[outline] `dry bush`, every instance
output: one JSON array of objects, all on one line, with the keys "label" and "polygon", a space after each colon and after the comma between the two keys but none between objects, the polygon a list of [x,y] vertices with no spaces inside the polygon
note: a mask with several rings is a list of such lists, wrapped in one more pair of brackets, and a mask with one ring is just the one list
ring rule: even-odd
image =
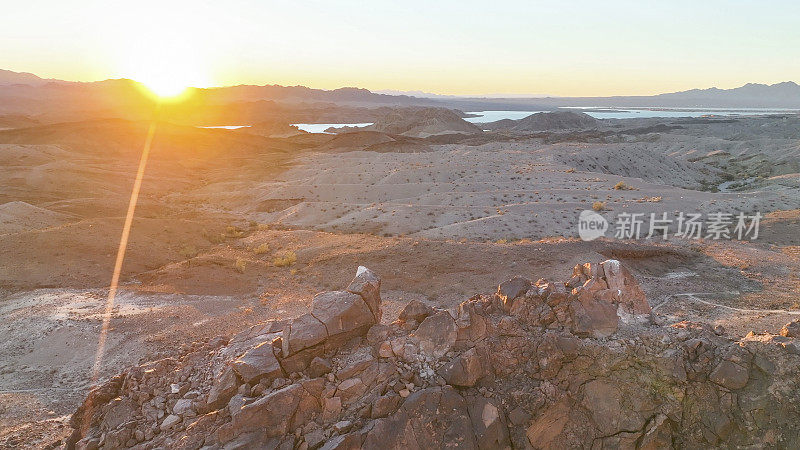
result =
[{"label": "dry bush", "polygon": [[606,202],[599,201],[595,201],[592,205],[592,209],[595,211],[601,211],[605,210],[606,206]]},{"label": "dry bush", "polygon": [[234,265],[234,269],[238,272],[240,273],[244,273],[245,271],[246,266],[246,262],[243,258],[238,258],[235,263]]},{"label": "dry bush", "polygon": [[253,248],[252,251],[257,255],[259,255],[267,253],[270,251],[270,247],[268,243],[263,243],[258,246]]},{"label": "dry bush", "polygon": [[274,258],[273,264],[277,267],[287,267],[293,265],[297,261],[297,257],[294,251],[287,251],[281,255]]},{"label": "dry bush", "polygon": [[197,248],[193,245],[189,244],[182,246],[179,251],[179,254],[183,257],[188,259],[197,256],[198,252]]}]

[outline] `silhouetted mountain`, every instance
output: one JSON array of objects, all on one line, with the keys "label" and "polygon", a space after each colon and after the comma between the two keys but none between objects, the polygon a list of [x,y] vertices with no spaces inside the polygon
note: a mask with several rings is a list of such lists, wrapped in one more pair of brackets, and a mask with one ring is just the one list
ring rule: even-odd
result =
[{"label": "silhouetted mountain", "polygon": [[15,72],[13,71],[0,69],[0,85],[15,84],[21,84],[36,85],[44,83],[47,81],[33,74],[24,72]]}]

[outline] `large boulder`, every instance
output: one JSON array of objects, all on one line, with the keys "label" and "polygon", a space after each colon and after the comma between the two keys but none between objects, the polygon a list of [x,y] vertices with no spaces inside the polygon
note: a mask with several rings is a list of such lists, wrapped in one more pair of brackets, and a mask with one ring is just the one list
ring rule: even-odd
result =
[{"label": "large boulder", "polygon": [[426,318],[411,336],[414,341],[418,344],[420,352],[428,356],[435,358],[440,358],[446,354],[451,350],[457,339],[457,326],[452,316],[446,311],[441,311]]},{"label": "large boulder", "polygon": [[599,272],[603,275],[609,289],[617,291],[619,296],[619,303],[623,313],[631,315],[641,318],[648,318],[652,311],[643,291],[632,275],[618,260],[610,259],[601,263]]},{"label": "large boulder", "polygon": [[[438,448],[442,446],[462,448],[477,448],[477,442],[472,426],[472,421],[469,414],[467,402],[454,388],[447,386],[423,389],[410,395],[396,412],[388,417],[375,420],[374,424],[367,434],[363,443],[363,449],[410,448]],[[488,425],[493,425],[493,420]]]},{"label": "large boulder", "polygon": [[328,337],[325,325],[319,320],[311,314],[307,313],[292,320],[283,331],[282,342],[282,356],[287,357],[300,351],[318,345]]},{"label": "large boulder", "polygon": [[569,305],[569,310],[571,322],[571,330],[573,334],[582,337],[587,337],[602,338],[610,336],[616,332],[618,328],[619,320],[616,306],[608,302],[591,298],[573,300]]},{"label": "large boulder", "polygon": [[475,385],[479,379],[486,374],[485,363],[475,348],[471,348],[442,367],[440,374],[448,384],[455,386],[466,387],[471,387]]},{"label": "large boulder", "polygon": [[501,301],[506,312],[510,311],[515,299],[524,295],[531,288],[531,282],[525,278],[517,276],[500,284],[497,291],[496,295]]},{"label": "large boulder", "polygon": [[251,383],[265,378],[272,379],[280,377],[284,375],[280,364],[275,354],[272,340],[267,340],[246,352],[231,365],[244,382]]},{"label": "large boulder", "polygon": [[413,300],[407,304],[400,313],[398,317],[399,320],[405,322],[412,320],[420,323],[434,312],[433,308],[426,304],[418,300]]},{"label": "large boulder", "polygon": [[230,366],[226,366],[217,378],[216,377],[208,396],[207,403],[211,409],[217,409],[225,405],[236,392],[240,383],[234,369]]},{"label": "large boulder", "polygon": [[749,379],[749,370],[741,365],[727,360],[723,360],[716,366],[709,376],[710,380],[719,385],[731,390],[740,389],[746,386]]},{"label": "large boulder", "polygon": [[350,335],[365,334],[371,325],[375,324],[375,318],[361,296],[345,291],[331,291],[317,294],[312,301],[311,314],[325,326],[329,338],[333,338],[339,335]]}]

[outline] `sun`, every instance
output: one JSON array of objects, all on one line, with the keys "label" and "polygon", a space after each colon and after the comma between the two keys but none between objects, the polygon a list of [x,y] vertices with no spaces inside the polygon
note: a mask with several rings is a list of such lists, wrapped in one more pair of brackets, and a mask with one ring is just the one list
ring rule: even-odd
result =
[{"label": "sun", "polygon": [[182,99],[191,87],[202,88],[212,85],[210,81],[208,65],[201,54],[195,50],[183,45],[179,45],[174,41],[168,41],[160,44],[155,41],[136,48],[130,48],[121,53],[121,59],[119,72],[122,77],[131,79],[142,84],[150,94],[162,101],[173,101]]},{"label": "sun", "polygon": [[164,75],[166,76],[144,80],[140,80],[149,90],[159,97],[168,99],[180,96],[182,94],[190,87],[188,83],[176,76]]}]

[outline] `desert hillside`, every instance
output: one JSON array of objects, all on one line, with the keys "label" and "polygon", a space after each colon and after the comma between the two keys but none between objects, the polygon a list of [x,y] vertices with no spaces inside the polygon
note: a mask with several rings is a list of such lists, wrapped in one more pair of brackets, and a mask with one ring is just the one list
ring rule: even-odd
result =
[{"label": "desert hillside", "polygon": [[[374,127],[320,134],[300,132],[281,121],[232,130],[200,128],[164,119],[158,121],[113,307],[106,316],[108,287],[141,150],[153,121],[100,118],[65,122],[10,120],[0,134],[0,312],[0,446],[95,448],[374,447],[393,435],[395,447],[457,439],[465,447],[576,445],[590,441],[602,446],[746,446],[769,441],[778,447],[796,438],[793,380],[798,367],[793,320],[800,314],[798,119],[797,115],[600,120],[573,113],[532,116],[500,127],[477,127],[452,110],[405,108],[371,110]],[[759,239],[614,239],[613,219],[621,213],[674,214],[680,211],[763,213]],[[589,209],[613,221],[607,236],[589,242],[579,239],[578,216]],[[97,384],[91,377],[104,318],[110,321]]]}]

